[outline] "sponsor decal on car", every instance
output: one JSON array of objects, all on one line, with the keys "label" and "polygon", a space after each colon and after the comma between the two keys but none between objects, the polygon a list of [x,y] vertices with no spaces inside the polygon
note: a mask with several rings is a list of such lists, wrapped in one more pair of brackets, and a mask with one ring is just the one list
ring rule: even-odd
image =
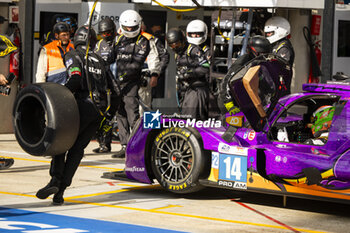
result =
[{"label": "sponsor decal on car", "polygon": [[227,125],[228,124],[232,126],[238,127],[242,127],[243,123],[243,116],[230,116],[226,118]]},{"label": "sponsor decal on car", "polygon": [[251,130],[248,134],[248,140],[252,141],[253,140],[255,139],[256,134],[254,130]]},{"label": "sponsor decal on car", "polygon": [[131,167],[127,167],[126,166],[125,171],[134,172],[144,172],[145,170],[145,168],[143,167],[138,167],[135,166]]},{"label": "sponsor decal on car", "polygon": [[243,139],[247,139],[248,135],[248,132],[245,132],[243,136]]},{"label": "sponsor decal on car", "polygon": [[231,188],[242,189],[247,189],[247,184],[242,182],[229,181],[219,180],[218,183],[219,186],[223,186]]},{"label": "sponsor decal on car", "polygon": [[211,169],[210,174],[208,180],[211,181],[216,182],[218,181],[219,165],[219,153],[217,152],[212,152],[211,158],[212,156]]},{"label": "sponsor decal on car", "polygon": [[[162,116],[158,109],[156,112],[144,112],[144,119],[143,128],[148,129],[152,129],[169,128],[176,127],[183,128],[187,127],[206,128],[214,128],[221,127],[222,125],[221,121],[213,118],[210,118],[206,120],[200,120],[194,119],[189,116],[178,115],[168,116]],[[167,117],[181,117],[176,119],[169,118]],[[187,118],[188,119],[183,119],[183,118]]]},{"label": "sponsor decal on car", "polygon": [[237,146],[231,146],[224,143],[219,143],[218,150],[220,153],[233,154],[238,155],[242,155],[247,156],[248,154],[248,148],[241,147]]}]

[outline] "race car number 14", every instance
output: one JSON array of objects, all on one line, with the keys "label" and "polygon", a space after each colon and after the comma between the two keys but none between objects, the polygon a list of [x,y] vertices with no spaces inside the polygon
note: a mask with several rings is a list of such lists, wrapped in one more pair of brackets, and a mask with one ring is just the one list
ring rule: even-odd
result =
[{"label": "race car number 14", "polygon": [[232,187],[230,188],[246,189],[247,187],[246,183],[247,181],[247,157],[243,156],[236,155],[220,154],[219,157],[219,179],[218,184],[221,186]]}]

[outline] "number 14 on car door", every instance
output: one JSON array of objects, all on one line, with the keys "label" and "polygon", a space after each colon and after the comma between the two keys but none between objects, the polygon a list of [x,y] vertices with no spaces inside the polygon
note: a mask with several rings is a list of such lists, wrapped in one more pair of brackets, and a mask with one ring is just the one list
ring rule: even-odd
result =
[{"label": "number 14 on car door", "polygon": [[247,189],[247,157],[245,156],[236,155],[222,154],[220,152],[219,157],[219,182],[218,180],[219,185],[234,188],[243,189]]}]

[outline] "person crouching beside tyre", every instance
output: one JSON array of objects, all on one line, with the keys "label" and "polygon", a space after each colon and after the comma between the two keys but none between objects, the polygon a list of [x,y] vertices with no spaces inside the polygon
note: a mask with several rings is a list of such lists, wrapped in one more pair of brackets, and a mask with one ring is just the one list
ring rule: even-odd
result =
[{"label": "person crouching beside tyre", "polygon": [[[65,54],[64,59],[65,65],[67,69],[69,77],[65,85],[74,95],[78,105],[80,120],[79,133],[72,147],[65,153],[53,156],[52,159],[49,173],[52,178],[48,184],[37,192],[36,195],[39,199],[45,199],[54,193],[53,202],[54,205],[60,205],[64,203],[63,195],[66,188],[71,185],[73,177],[83,157],[84,150],[94,135],[104,115],[109,121],[109,116],[115,115],[117,96],[114,87],[111,74],[109,70],[105,65],[103,59],[93,52],[92,52],[97,40],[95,31],[93,29],[89,30],[87,26],[82,26],[76,32],[74,36],[74,45],[76,49]],[[85,57],[87,46],[87,40],[90,47],[87,60]],[[109,90],[113,91],[109,99]],[[84,67],[88,66],[88,74]],[[109,112],[105,111],[109,108]]]}]

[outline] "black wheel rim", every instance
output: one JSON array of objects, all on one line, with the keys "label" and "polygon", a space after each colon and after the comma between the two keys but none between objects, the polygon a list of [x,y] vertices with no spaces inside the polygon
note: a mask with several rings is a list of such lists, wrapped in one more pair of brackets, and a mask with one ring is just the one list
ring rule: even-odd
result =
[{"label": "black wheel rim", "polygon": [[180,183],[188,178],[192,172],[194,160],[194,151],[192,146],[189,142],[187,138],[181,135],[174,134],[170,134],[163,137],[158,145],[157,145],[155,153],[155,166],[158,172],[164,180],[176,183]]}]

